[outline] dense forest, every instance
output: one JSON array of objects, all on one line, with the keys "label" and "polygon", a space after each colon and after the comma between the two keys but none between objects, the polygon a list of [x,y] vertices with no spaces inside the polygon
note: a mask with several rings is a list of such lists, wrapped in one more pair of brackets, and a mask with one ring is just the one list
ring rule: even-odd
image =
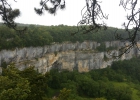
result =
[{"label": "dense forest", "polygon": [[[18,25],[21,29],[26,26],[28,28],[27,31],[26,31],[22,33],[16,32],[15,30],[7,28],[7,27],[0,24],[0,50],[5,49],[12,49],[18,47],[18,48],[34,46],[41,46],[48,45],[52,43],[57,42],[61,43],[66,41],[75,42],[77,41],[82,42],[86,40],[88,40],[100,42],[116,40],[115,37],[115,30],[117,29],[109,27],[107,30],[102,30],[92,33],[84,34],[82,33],[84,32],[80,31],[74,35],[71,35],[79,30],[77,28],[76,26],[67,26],[63,25],[55,26],[48,26],[30,25],[24,25],[20,24]],[[116,32],[119,33],[124,33],[124,30],[120,29]]]},{"label": "dense forest", "polygon": [[110,67],[103,69],[91,70],[90,72],[84,73],[80,73],[76,71],[71,72],[65,71],[59,72],[56,70],[50,70],[52,71],[45,73],[47,74],[41,74],[34,70],[33,67],[28,68],[22,71],[20,71],[13,66],[15,65],[9,65],[7,68],[3,67],[3,72],[1,76],[0,77],[0,100],[54,100],[52,99],[59,100],[140,100],[140,58],[134,58],[130,60],[118,61],[113,63]]}]

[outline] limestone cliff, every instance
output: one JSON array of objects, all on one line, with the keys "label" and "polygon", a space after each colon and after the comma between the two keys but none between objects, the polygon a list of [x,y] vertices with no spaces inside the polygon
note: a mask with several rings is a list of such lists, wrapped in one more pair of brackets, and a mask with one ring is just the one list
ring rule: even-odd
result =
[{"label": "limestone cliff", "polygon": [[[10,63],[15,63],[16,67],[17,67],[21,70],[29,66],[35,66],[35,70],[36,68],[39,72],[44,73],[48,71],[52,68],[56,68],[60,70],[69,70],[71,71],[75,69],[79,71],[80,72],[86,72],[90,70],[95,69],[104,68],[111,64],[114,60],[114,59],[109,56],[106,52],[99,52],[95,49],[99,46],[100,46],[100,43],[95,42],[91,41],[84,41],[86,42],[78,43],[80,42],[72,43],[68,43],[70,42],[59,44],[60,43],[55,43],[49,46],[39,47],[19,48],[14,49],[16,50],[4,50],[0,51],[0,66],[3,62]],[[122,61],[124,59],[129,59],[136,55],[139,56],[140,52],[135,48],[131,49],[130,53],[126,54],[121,57]],[[105,42],[106,47],[118,47],[123,45],[123,43],[119,41],[113,41],[111,42]],[[113,52],[115,52],[116,54],[120,53],[116,50],[113,50]]]}]

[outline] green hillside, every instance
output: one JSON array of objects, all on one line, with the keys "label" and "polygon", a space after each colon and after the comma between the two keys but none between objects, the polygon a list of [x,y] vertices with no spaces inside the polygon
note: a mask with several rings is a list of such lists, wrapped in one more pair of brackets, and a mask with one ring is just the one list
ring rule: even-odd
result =
[{"label": "green hillside", "polygon": [[[77,30],[78,30],[76,26],[67,26],[63,25],[55,26],[45,26],[33,25],[28,25],[20,24],[18,25],[21,29],[22,28],[26,26],[29,29],[23,33],[19,33],[12,29],[7,28],[6,26],[0,25],[0,50],[5,49],[12,49],[16,47],[23,48],[21,47],[40,46],[48,45],[54,42],[58,42],[61,43],[66,41],[75,42],[77,41],[82,42],[86,40],[96,41],[98,42],[111,41],[116,40],[115,37],[114,33],[116,29],[114,28],[109,28],[106,30],[101,30],[97,32],[85,34],[84,35],[82,31],[79,31],[77,34],[73,35],[71,34],[77,32]],[[124,31],[120,29],[116,32],[123,34],[124,32]]]}]

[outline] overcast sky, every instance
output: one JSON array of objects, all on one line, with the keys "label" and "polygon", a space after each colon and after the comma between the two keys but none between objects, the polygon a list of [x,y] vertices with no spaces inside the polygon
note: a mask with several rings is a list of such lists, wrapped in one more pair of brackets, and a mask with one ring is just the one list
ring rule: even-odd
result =
[{"label": "overcast sky", "polygon": [[[35,7],[39,7],[39,4],[40,0],[15,0],[18,2],[10,2],[12,0],[8,0],[10,3],[13,8],[19,8],[21,12],[21,13],[20,17],[15,20],[15,21],[19,23],[30,24],[48,25],[57,25],[61,24],[68,25],[77,25],[81,18],[81,10],[85,5],[85,0],[65,0],[66,2],[66,9],[62,11],[60,9],[55,16],[53,15],[51,15],[46,12],[44,15],[40,16],[35,13],[34,8]],[[121,26],[124,21],[125,21],[127,13],[126,13],[122,7],[119,7],[119,1],[121,0],[99,0],[102,1],[101,6],[104,12],[104,13],[109,14],[108,20],[105,21],[107,24],[109,26],[122,28]]]}]

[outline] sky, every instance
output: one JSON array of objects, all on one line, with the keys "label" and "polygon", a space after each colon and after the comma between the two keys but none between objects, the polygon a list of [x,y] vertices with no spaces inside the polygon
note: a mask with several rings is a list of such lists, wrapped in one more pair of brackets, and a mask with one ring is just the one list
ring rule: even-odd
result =
[{"label": "sky", "polygon": [[[13,2],[14,0],[8,0],[8,1],[11,5],[13,8],[17,8],[20,9],[21,13],[21,14],[15,21],[19,23],[30,24],[44,25],[48,26],[53,25],[61,25],[59,24],[69,25],[74,26],[72,25],[77,25],[77,24],[81,19],[81,10],[85,5],[85,0],[65,0],[66,2],[66,8],[63,10],[57,10],[59,11],[55,14],[57,15],[52,15],[46,12],[46,13],[40,16],[35,13],[34,8],[35,7],[40,7],[39,4],[40,0],[16,0],[18,2]],[[119,6],[119,1],[121,0],[99,0],[102,1],[101,6],[104,13],[109,15],[108,20],[105,20],[105,22],[107,25],[108,26],[122,28],[122,24],[126,21],[126,16],[127,14],[123,8]]]}]

